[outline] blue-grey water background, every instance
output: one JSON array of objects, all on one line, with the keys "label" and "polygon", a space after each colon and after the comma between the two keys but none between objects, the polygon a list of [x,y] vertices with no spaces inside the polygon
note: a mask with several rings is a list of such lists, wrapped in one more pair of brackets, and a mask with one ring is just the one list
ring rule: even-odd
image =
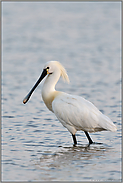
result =
[{"label": "blue-grey water background", "polygon": [[[110,180],[121,181],[121,2],[96,2],[92,3],[88,2],[71,2],[62,3],[56,2],[52,3],[46,2],[2,2],[2,126],[2,180],[20,181],[39,180],[79,180],[83,181],[98,180],[102,181]],[[70,80],[70,85],[66,84],[60,79],[55,89],[76,95],[82,96],[93,103],[106,115],[110,117],[117,127],[117,132],[101,132],[90,134],[93,140],[102,144],[97,144],[87,147],[88,142],[85,135],[82,131],[77,132],[78,147],[73,147],[71,134],[67,131],[50,111],[46,107],[41,98],[41,91],[42,83],[36,90],[29,101],[25,106],[22,102],[24,97],[30,90],[40,75],[46,62],[52,60],[57,60],[61,62],[67,70]]]}]

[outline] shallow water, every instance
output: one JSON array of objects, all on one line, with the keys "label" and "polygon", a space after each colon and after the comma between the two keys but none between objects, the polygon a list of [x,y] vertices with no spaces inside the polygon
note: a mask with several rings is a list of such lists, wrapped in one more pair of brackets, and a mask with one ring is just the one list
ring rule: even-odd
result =
[{"label": "shallow water", "polygon": [[[2,61],[2,157],[2,180],[18,180],[22,181],[37,180],[76,180],[87,181],[91,180],[100,181],[110,180],[121,181],[121,41],[121,27],[120,20],[121,8],[120,10],[121,3],[40,3],[14,3],[2,2]],[[78,147],[73,147],[71,134],[64,128],[56,118],[45,106],[41,98],[41,88],[42,84],[38,87],[32,96],[30,101],[25,105],[21,102],[32,87],[40,75],[45,62],[50,60],[58,60],[66,67],[70,80],[69,85],[60,80],[56,87],[57,90],[64,91],[76,95],[82,96],[94,103],[104,114],[111,118],[118,128],[117,132],[100,132],[90,134],[92,138],[98,144],[93,144],[88,147],[88,142],[83,132],[77,132]]]}]

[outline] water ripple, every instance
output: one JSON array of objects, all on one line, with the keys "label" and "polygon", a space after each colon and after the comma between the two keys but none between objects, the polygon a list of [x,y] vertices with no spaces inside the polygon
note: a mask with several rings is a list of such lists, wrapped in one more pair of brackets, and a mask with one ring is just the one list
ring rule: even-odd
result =
[{"label": "water ripple", "polygon": [[[2,181],[31,181],[35,180],[39,181],[43,180],[50,181],[99,181],[114,181],[121,180],[121,141],[122,135],[121,104],[121,47],[120,43],[121,27],[121,7],[120,2],[95,3],[97,2],[81,3],[77,2],[73,3],[43,3],[39,2],[29,3],[24,2],[20,3],[15,2],[11,3],[2,3],[2,14],[3,36],[2,40],[3,46],[3,51],[2,92],[2,122],[1,126],[2,172]],[[23,105],[22,100],[33,85],[41,73],[45,62],[54,59],[60,61],[65,67],[68,73],[70,80],[70,84],[64,83],[61,78],[56,87],[57,90],[81,96],[92,102],[106,115],[113,120],[117,127],[117,132],[106,132],[92,133],[91,136],[95,143],[90,146],[84,133],[79,130],[76,135],[78,142],[77,146],[73,148],[73,141],[70,133],[61,124],[54,115],[46,107],[41,97],[41,93],[42,83],[37,89],[27,104]]]}]

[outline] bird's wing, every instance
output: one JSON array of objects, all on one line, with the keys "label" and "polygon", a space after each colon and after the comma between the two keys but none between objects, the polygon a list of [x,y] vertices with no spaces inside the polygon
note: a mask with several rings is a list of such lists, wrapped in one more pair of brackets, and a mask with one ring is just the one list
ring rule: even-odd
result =
[{"label": "bird's wing", "polygon": [[93,131],[98,125],[98,113],[100,113],[99,111],[93,104],[81,97],[69,95],[65,94],[67,95],[62,95],[54,100],[52,104],[53,110],[58,119],[61,121],[64,126],[67,125],[74,126],[76,130]]},{"label": "bird's wing", "polygon": [[[91,132],[99,131],[104,130],[110,130],[110,127],[107,127],[113,124],[114,125],[110,119],[106,116],[101,113],[92,103],[81,97],[67,94],[63,94],[57,97],[56,97],[52,103],[52,107],[54,112],[56,116],[59,120],[65,127],[72,126],[77,130],[81,130]],[[109,123],[111,124],[107,126],[107,123]]]}]

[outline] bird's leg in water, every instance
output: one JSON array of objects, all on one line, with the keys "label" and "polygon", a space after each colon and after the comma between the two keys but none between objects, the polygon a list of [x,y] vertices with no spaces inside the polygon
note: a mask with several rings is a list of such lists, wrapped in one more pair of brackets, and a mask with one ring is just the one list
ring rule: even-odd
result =
[{"label": "bird's leg in water", "polygon": [[89,141],[89,144],[92,144],[93,142],[89,135],[87,131],[84,131]]},{"label": "bird's leg in water", "polygon": [[77,143],[76,136],[72,134],[73,139],[74,143],[74,145],[75,147]]}]

